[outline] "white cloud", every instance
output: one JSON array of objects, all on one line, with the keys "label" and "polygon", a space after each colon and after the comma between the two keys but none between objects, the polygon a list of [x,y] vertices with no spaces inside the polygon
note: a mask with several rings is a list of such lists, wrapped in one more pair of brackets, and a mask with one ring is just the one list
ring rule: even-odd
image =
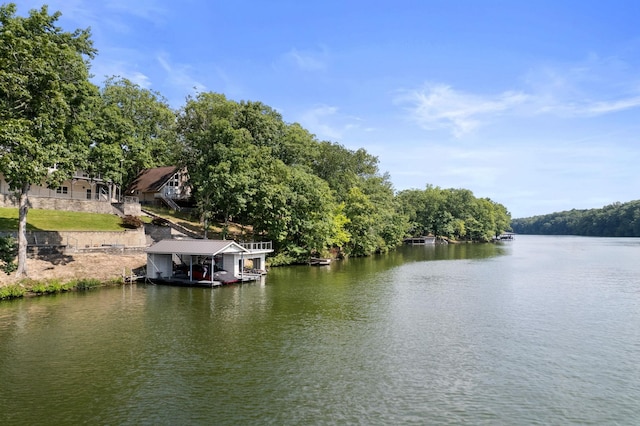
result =
[{"label": "white cloud", "polygon": [[170,62],[169,54],[161,53],[156,58],[162,68],[166,73],[166,80],[168,80],[168,85],[182,89],[185,93],[189,93],[193,91],[200,92],[206,91],[206,86],[192,77],[192,70],[190,66],[182,64],[175,64]]},{"label": "white cloud", "polygon": [[168,11],[166,7],[159,6],[157,0],[137,0],[133,1],[129,0],[110,0],[105,3],[106,8],[113,11],[134,16],[153,22],[163,22],[168,16]]},{"label": "white cloud", "polygon": [[509,89],[497,94],[483,94],[458,90],[447,84],[441,83],[431,83],[416,89],[403,91],[394,101],[398,104],[407,106],[411,119],[427,130],[447,129],[456,137],[467,135],[479,127],[494,120],[499,116],[517,116],[521,117],[547,115],[568,118],[593,117],[627,110],[640,107],[640,81],[637,70],[615,57],[602,58],[592,54],[580,63],[541,66],[531,70],[523,77],[523,87]]},{"label": "white cloud", "polygon": [[318,137],[336,140],[341,139],[342,135],[342,130],[328,123],[335,117],[339,108],[326,105],[320,105],[304,112],[300,117],[300,121],[303,126],[312,130]]},{"label": "white cloud", "polygon": [[299,69],[305,71],[323,71],[327,69],[328,65],[328,53],[327,49],[323,47],[320,51],[316,51],[306,50],[302,51],[294,48],[292,49],[284,55],[286,61],[294,64]]},{"label": "white cloud", "polygon": [[95,77],[93,79],[95,84],[100,86],[106,78],[113,76],[118,76],[127,79],[144,88],[150,88],[152,84],[150,77],[136,69],[136,66],[125,60],[126,61],[99,61],[93,64],[91,71]]},{"label": "white cloud", "polygon": [[423,88],[406,92],[396,99],[397,103],[410,105],[411,118],[423,127],[429,130],[433,130],[441,128],[449,129],[457,138],[472,131],[482,123],[482,119],[494,114],[500,113],[528,101],[528,96],[522,93],[514,92],[505,92],[501,94],[492,96],[483,96],[455,90],[448,85],[440,84],[427,84]]},{"label": "white cloud", "polygon": [[589,101],[589,100],[561,103],[557,102],[544,105],[539,109],[539,113],[546,113],[555,114],[560,116],[579,117],[590,117],[613,113],[630,109],[635,108],[640,106],[640,96],[635,96],[616,100],[606,101]]},{"label": "white cloud", "polygon": [[346,114],[342,114],[338,107],[326,105],[318,105],[303,112],[293,119],[321,139],[333,141],[348,145],[345,139],[349,135],[354,135],[360,132],[368,133],[376,130],[370,127],[362,127],[364,120],[355,116]]},{"label": "white cloud", "polygon": [[624,61],[614,56],[604,58],[594,54],[589,54],[585,60],[577,63],[549,65],[539,67],[529,71],[523,79],[531,94],[533,102],[530,110],[535,113],[551,114],[563,117],[590,117],[613,113],[630,109],[640,106],[640,79],[636,70]]}]

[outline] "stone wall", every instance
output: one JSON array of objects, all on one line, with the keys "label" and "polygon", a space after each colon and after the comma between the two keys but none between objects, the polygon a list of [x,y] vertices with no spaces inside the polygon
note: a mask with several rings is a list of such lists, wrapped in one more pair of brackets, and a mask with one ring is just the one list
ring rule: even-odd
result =
[{"label": "stone wall", "polygon": [[[74,211],[92,213],[115,214],[121,216],[127,215],[136,216],[141,216],[142,214],[140,203],[116,203],[112,204],[104,201],[80,200],[55,198],[34,197],[30,197],[29,200],[31,208],[47,210],[55,210]],[[17,208],[19,205],[19,200],[14,195],[0,194],[0,207],[10,207]]]},{"label": "stone wall", "polygon": [[[36,247],[51,246],[64,247],[65,251],[73,251],[96,248],[113,247],[119,248],[124,247],[145,247],[150,244],[145,233],[143,228],[138,229],[108,232],[86,231],[27,231],[27,242],[29,246]],[[0,236],[5,236],[10,235],[17,239],[17,232],[0,232]]]},{"label": "stone wall", "polygon": [[[48,210],[55,210],[72,211],[92,213],[115,214],[119,213],[110,203],[106,202],[86,200],[80,200],[56,198],[29,197],[30,208]],[[0,196],[0,207],[13,207],[17,208],[19,205],[19,200],[14,196],[4,194]]]},{"label": "stone wall", "polygon": [[0,194],[0,207],[13,207],[17,208],[19,204],[18,200],[15,196],[7,194]]}]

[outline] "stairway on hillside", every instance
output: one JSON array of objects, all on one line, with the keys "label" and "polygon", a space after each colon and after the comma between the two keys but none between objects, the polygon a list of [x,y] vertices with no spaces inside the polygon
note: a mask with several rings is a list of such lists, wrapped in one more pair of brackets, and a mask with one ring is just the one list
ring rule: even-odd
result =
[{"label": "stairway on hillside", "polygon": [[153,218],[161,218],[165,220],[168,226],[180,234],[190,238],[202,239],[203,235],[200,233],[189,229],[183,226],[172,221],[162,217],[148,210],[142,209],[143,213]]}]

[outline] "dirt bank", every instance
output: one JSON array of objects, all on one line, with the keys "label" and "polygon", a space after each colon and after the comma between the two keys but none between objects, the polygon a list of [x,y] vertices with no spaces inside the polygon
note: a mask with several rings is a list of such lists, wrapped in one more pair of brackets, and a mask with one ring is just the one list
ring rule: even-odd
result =
[{"label": "dirt bank", "polygon": [[[140,268],[146,265],[146,253],[124,254],[94,253],[75,253],[68,255],[49,255],[36,258],[28,258],[27,263],[28,278],[38,280],[58,279],[64,282],[82,278],[94,278],[105,281],[122,277],[123,273],[130,274],[132,269]],[[17,281],[14,274],[8,276],[0,271],[0,286],[14,283]]]}]

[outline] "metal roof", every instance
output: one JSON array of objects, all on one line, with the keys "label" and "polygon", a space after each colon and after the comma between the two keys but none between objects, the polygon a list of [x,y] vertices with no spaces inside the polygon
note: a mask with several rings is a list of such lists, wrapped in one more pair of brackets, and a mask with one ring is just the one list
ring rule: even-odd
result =
[{"label": "metal roof", "polygon": [[146,249],[146,253],[163,254],[181,254],[192,255],[213,256],[222,253],[249,253],[249,251],[235,242],[228,240],[189,239],[166,239],[158,242],[152,246]]}]

